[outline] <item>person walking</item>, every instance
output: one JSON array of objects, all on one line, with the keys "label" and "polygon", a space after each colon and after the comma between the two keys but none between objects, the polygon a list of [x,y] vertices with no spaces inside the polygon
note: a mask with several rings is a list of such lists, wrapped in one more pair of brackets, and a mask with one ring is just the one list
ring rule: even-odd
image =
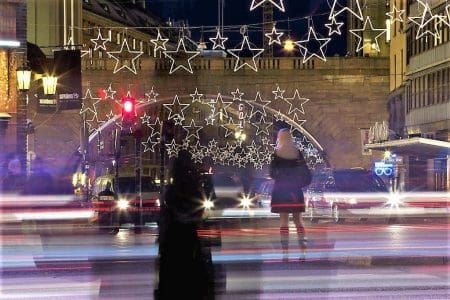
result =
[{"label": "person walking", "polygon": [[24,190],[24,194],[31,195],[46,195],[54,193],[54,182],[53,178],[50,173],[45,170],[44,163],[43,159],[39,157],[36,157],[33,162],[32,167],[32,173],[28,176]]},{"label": "person walking", "polygon": [[271,200],[271,212],[280,214],[280,238],[284,256],[287,257],[289,242],[289,215],[292,214],[293,221],[296,227],[300,248],[304,248],[305,236],[305,230],[302,218],[302,213],[305,212],[305,205],[303,193],[301,188],[302,184],[297,180],[296,171],[301,165],[306,166],[306,162],[302,154],[293,141],[291,133],[288,129],[284,128],[278,132],[275,150],[273,156],[270,166],[270,175],[275,180]]},{"label": "person walking", "polygon": [[202,221],[203,211],[201,200],[204,194],[200,170],[192,161],[190,153],[185,150],[181,150],[171,169],[172,182],[167,188],[161,211],[161,220],[159,238],[159,280],[158,289],[155,294],[155,299],[214,299],[214,287],[212,263],[208,258],[210,254],[205,251],[197,232]]},{"label": "person walking", "polygon": [[2,189],[1,187],[2,192],[7,193],[15,193],[19,194],[23,193],[24,188],[26,180],[26,175],[22,171],[22,165],[18,157],[13,157],[8,164],[8,170],[7,174],[2,183]]}]

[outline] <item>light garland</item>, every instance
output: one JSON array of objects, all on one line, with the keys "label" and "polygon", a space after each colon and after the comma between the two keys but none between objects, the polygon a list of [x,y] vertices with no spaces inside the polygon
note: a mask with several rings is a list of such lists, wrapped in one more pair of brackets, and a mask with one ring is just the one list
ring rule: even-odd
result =
[{"label": "light garland", "polygon": [[[243,40],[240,48],[233,49],[229,49],[230,54],[234,56],[236,59],[235,61],[234,72],[238,71],[246,65],[254,71],[257,72],[258,70],[256,63],[255,58],[262,54],[264,51],[264,49],[256,48],[251,48],[247,35],[243,35]],[[245,49],[251,52],[253,56],[252,55],[252,60],[253,64],[252,65],[245,61],[242,61],[240,56],[239,55],[244,49],[245,45]]]},{"label": "light garland", "polygon": [[103,38],[100,28],[99,27],[97,38],[91,39],[90,39],[93,44],[94,42],[94,51],[97,51],[98,49],[102,49],[105,51],[107,50],[105,44],[110,41],[109,40],[108,38]]},{"label": "light garland", "polygon": [[329,18],[330,21],[346,11],[350,13],[362,21],[364,20],[364,19],[359,1],[360,0],[354,0],[356,3],[356,11],[354,11],[350,8],[347,5],[347,0],[344,0],[344,4],[340,3],[339,0],[333,0],[333,2],[330,13]]},{"label": "light garland", "polygon": [[222,37],[222,35],[219,29],[220,28],[217,28],[217,32],[215,37],[213,38],[209,38],[210,41],[213,42],[213,46],[212,49],[215,50],[218,48],[224,50],[225,50],[225,46],[224,43],[229,39],[226,37]]},{"label": "light garland", "polygon": [[269,38],[269,46],[273,44],[276,44],[281,45],[281,43],[280,38],[285,34],[282,32],[277,32],[275,25],[274,25],[271,32],[264,35],[268,38]]},{"label": "light garland", "polygon": [[386,13],[386,15],[390,17],[391,22],[393,23],[397,21],[401,23],[404,22],[402,15],[406,12],[405,11],[404,9],[398,9],[395,4],[395,1],[393,7],[392,11]]},{"label": "light garland", "polygon": [[334,15],[331,19],[331,23],[327,23],[326,22],[325,27],[327,27],[329,31],[328,33],[328,36],[332,36],[334,34],[341,35],[341,29],[340,29],[344,24],[344,22],[337,22],[336,18]]},{"label": "light garland", "polygon": [[[308,31],[308,36],[306,40],[297,41],[294,43],[300,47],[300,48],[304,50],[303,57],[303,63],[305,63],[314,56],[326,62],[326,58],[323,49],[331,40],[331,38],[317,38],[317,35],[313,27],[311,26]],[[316,53],[312,52],[310,52],[307,46],[304,46],[311,42],[311,36],[313,36],[313,40],[320,44],[319,51],[320,51],[320,55]]]},{"label": "light garland", "polygon": [[285,12],[285,10],[283,0],[252,0],[250,11],[252,11],[263,4],[267,2],[268,3],[270,3],[279,9],[280,11]]}]

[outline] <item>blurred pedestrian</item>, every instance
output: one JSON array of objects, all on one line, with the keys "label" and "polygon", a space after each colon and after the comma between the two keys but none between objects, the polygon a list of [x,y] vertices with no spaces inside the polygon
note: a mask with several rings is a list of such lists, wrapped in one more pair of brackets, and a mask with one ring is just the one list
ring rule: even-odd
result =
[{"label": "blurred pedestrian", "polygon": [[31,173],[28,177],[26,182],[26,186],[24,188],[24,194],[33,195],[46,195],[54,193],[54,180],[51,174],[45,168],[43,159],[40,157],[36,157],[32,163],[32,168]]},{"label": "blurred pedestrian", "polygon": [[23,174],[22,169],[22,165],[18,157],[13,157],[8,163],[8,169],[7,174],[2,183],[2,191],[8,193],[22,193],[25,184],[26,178],[25,174]]},{"label": "blurred pedestrian", "polygon": [[307,165],[301,152],[296,146],[293,141],[292,135],[288,129],[283,128],[278,132],[275,150],[273,156],[270,166],[270,175],[275,180],[271,200],[271,211],[280,215],[280,236],[283,253],[286,257],[288,251],[289,239],[289,215],[292,214],[293,221],[296,227],[297,234],[300,247],[303,247],[304,242],[305,230],[302,219],[302,214],[305,210],[305,205],[303,193],[301,188],[301,184],[297,181],[295,176],[296,170],[300,165]]},{"label": "blurred pedestrian", "polygon": [[202,221],[203,210],[201,201],[203,196],[200,171],[192,161],[189,151],[181,150],[171,169],[171,183],[167,188],[162,209],[159,239],[159,285],[155,296],[159,299],[214,299],[212,263],[210,259],[210,253],[206,252],[208,249],[202,247],[197,231]]},{"label": "blurred pedestrian", "polygon": [[[102,220],[104,222],[108,222],[111,227],[110,234],[117,234],[120,230],[120,210],[116,211],[112,210],[111,212],[107,213],[103,212],[99,212],[99,220]],[[115,203],[113,204],[115,207],[117,200],[116,194],[112,190],[112,185],[110,181],[107,181],[104,190],[98,193],[98,200],[105,203]],[[106,229],[105,227],[100,229]],[[109,218],[109,220],[105,219]]]}]

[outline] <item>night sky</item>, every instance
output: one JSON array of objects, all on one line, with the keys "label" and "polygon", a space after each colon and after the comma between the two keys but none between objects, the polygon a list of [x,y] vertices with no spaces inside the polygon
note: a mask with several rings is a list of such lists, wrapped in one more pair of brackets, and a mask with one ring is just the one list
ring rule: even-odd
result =
[{"label": "night sky", "polygon": [[[218,22],[218,0],[150,0],[150,7],[165,20],[186,21],[190,27],[198,27],[191,30],[192,38],[197,41],[200,39],[203,25],[203,36],[205,41],[209,42],[208,38],[215,36],[215,27]],[[286,32],[282,39],[286,38],[288,27],[292,40],[303,40],[307,38],[308,21],[313,24],[320,37],[328,37],[328,29],[323,25],[328,22],[328,16],[330,9],[331,0],[284,0],[285,12],[283,13],[274,6],[274,19],[277,23],[276,27],[278,31]],[[256,46],[262,46],[262,8],[259,7],[252,11],[250,11],[251,0],[225,0],[224,13],[224,26],[236,25],[231,28],[225,29],[224,36],[230,38],[225,45],[229,48],[234,48],[239,45],[242,40],[242,36],[239,32],[239,25],[249,24],[253,24],[250,28],[249,34],[251,42]],[[332,41],[328,44],[326,55],[331,56],[336,54],[345,55],[346,51],[345,26],[341,28],[343,35],[339,36],[334,35]],[[281,48],[276,44],[274,49],[275,55],[282,55]],[[341,16],[338,21],[345,21],[345,18]],[[307,19],[308,16],[312,16],[312,22]]]}]

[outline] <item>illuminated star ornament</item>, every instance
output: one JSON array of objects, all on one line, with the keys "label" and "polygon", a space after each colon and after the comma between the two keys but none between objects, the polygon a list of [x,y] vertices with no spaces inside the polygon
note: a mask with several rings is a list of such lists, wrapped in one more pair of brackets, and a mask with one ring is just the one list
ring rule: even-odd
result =
[{"label": "illuminated star ornament", "polygon": [[[349,32],[358,38],[357,52],[363,49],[364,45],[363,41],[364,39],[364,33],[371,32],[375,34],[376,34],[374,38],[375,42],[375,48],[379,53],[380,51],[380,46],[379,48],[378,38],[385,33],[386,33],[386,29],[375,29],[372,24],[371,20],[369,16],[367,16],[362,29],[353,29]],[[369,24],[370,26],[370,30],[367,30],[367,25]]]},{"label": "illuminated star ornament", "polygon": [[326,22],[325,27],[327,27],[329,31],[328,36],[332,36],[334,34],[341,35],[341,29],[340,29],[344,24],[344,22],[337,22],[337,21],[335,17],[332,17],[331,19],[331,23],[327,23]]},{"label": "illuminated star ornament", "polygon": [[[150,91],[151,92],[145,93],[146,101],[152,103],[157,102],[157,101],[156,97],[160,94],[154,91],[154,89],[153,85]],[[140,103],[145,103],[144,101],[140,101]]]},{"label": "illuminated star ornament", "polygon": [[158,29],[157,37],[156,39],[152,39],[150,40],[154,45],[155,46],[154,50],[155,52],[159,50],[167,50],[166,48],[166,44],[169,40],[170,39],[166,39],[162,38],[159,28]]},{"label": "illuminated star ornament", "polygon": [[204,127],[202,126],[196,126],[195,121],[192,119],[189,126],[183,126],[184,129],[187,133],[186,139],[188,140],[191,137],[193,137],[198,140],[200,139],[199,135],[199,131]]},{"label": "illuminated star ornament", "polygon": [[386,13],[386,15],[390,17],[391,22],[393,23],[396,21],[401,22],[399,23],[403,22],[403,18],[402,16],[405,12],[405,10],[401,10],[396,7],[395,3],[394,2],[393,9],[391,12]]},{"label": "illuminated star ornament", "polygon": [[333,0],[333,2],[330,13],[329,18],[329,20],[332,20],[332,18],[335,18],[346,11],[352,14],[357,18],[363,21],[364,19],[359,1],[360,0],[355,0],[356,4],[356,11],[354,11],[350,8],[347,5],[347,0]]},{"label": "illuminated star ornament", "polygon": [[277,27],[273,26],[272,30],[270,33],[266,33],[265,35],[268,39],[269,37],[269,45],[271,45],[275,43],[279,45],[281,45],[280,37],[284,35],[285,34],[281,32],[277,32],[276,28]]},{"label": "illuminated star ornament", "polygon": [[158,141],[154,140],[153,141],[151,136],[149,136],[146,142],[142,142],[143,147],[144,145],[144,149],[143,151],[144,153],[148,151],[155,152],[154,146],[158,144]]},{"label": "illuminated star ornament", "polygon": [[[237,49],[229,49],[230,54],[237,58],[236,62],[235,60],[234,72],[235,72],[242,68],[246,65],[256,72],[258,71],[255,59],[256,58],[264,52],[264,49],[255,48],[251,48],[247,35],[243,35],[243,40],[241,44],[241,47]],[[252,60],[253,64],[249,64],[248,62],[244,61],[242,61],[240,56],[239,55],[243,52],[250,52],[252,55]]]},{"label": "illuminated star ornament", "polygon": [[[169,74],[172,74],[178,70],[183,69],[193,75],[193,72],[191,64],[191,60],[200,54],[200,51],[187,51],[184,42],[184,38],[180,38],[177,47],[176,51],[164,51],[165,56],[171,60],[172,62]],[[184,62],[180,64],[176,63],[177,59],[178,61],[182,60]]]},{"label": "illuminated star ornament", "polygon": [[173,102],[170,104],[163,104],[164,107],[170,111],[168,118],[169,120],[175,118],[183,120],[185,119],[184,114],[184,110],[191,104],[184,104],[180,103],[178,96],[179,95],[175,95]]},{"label": "illuminated star ornament", "polygon": [[[423,36],[429,34],[435,38],[440,39],[441,37],[439,27],[439,21],[445,22],[446,17],[439,15],[434,15],[431,10],[430,6],[428,2],[424,3],[422,0],[417,0],[418,4],[419,4],[423,7],[422,17],[408,17],[412,22],[419,26],[416,35],[416,39],[420,39]],[[431,30],[432,27],[435,30]]]},{"label": "illuminated star ornament", "polygon": [[[283,100],[287,102],[289,105],[289,109],[287,114],[289,115],[293,114],[293,120],[300,120],[298,117],[297,112],[305,115],[305,111],[303,107],[304,104],[310,101],[310,99],[301,97],[297,88],[295,90],[294,94],[292,98],[284,98]],[[299,105],[293,102],[296,101],[302,101]]]},{"label": "illuminated star ornament", "polygon": [[[303,63],[305,63],[311,58],[314,56],[324,61],[326,61],[326,59],[323,48],[331,41],[331,38],[318,38],[316,33],[313,27],[309,27],[308,35],[307,40],[297,41],[295,42],[300,48],[304,50],[303,57]],[[320,55],[316,52],[312,52],[310,48],[308,47],[313,47],[319,51]]]},{"label": "illuminated star ornament", "polygon": [[99,49],[102,49],[106,51],[106,46],[105,44],[110,41],[109,40],[108,38],[103,38],[100,28],[98,30],[98,34],[97,38],[93,39],[89,39],[95,44],[94,48],[94,52],[95,51]]},{"label": "illuminated star ornament", "polygon": [[252,11],[263,4],[267,2],[272,4],[280,10],[280,11],[285,12],[285,10],[283,0],[252,0],[250,11]]},{"label": "illuminated star ornament", "polygon": [[255,97],[254,101],[249,101],[248,103],[251,107],[251,111],[249,117],[251,118],[255,116],[258,113],[263,116],[267,116],[265,109],[266,106],[272,102],[268,100],[263,100],[259,91],[258,91]]},{"label": "illuminated star ornament", "polygon": [[114,100],[114,97],[116,93],[116,91],[112,89],[112,84],[110,83],[108,88],[105,91],[104,89],[105,95],[105,99],[109,99]]},{"label": "illuminated star ornament", "polygon": [[220,32],[219,28],[217,28],[217,32],[215,37],[213,38],[209,38],[210,41],[213,42],[213,46],[212,49],[214,50],[218,48],[224,50],[225,50],[225,48],[224,43],[229,39],[227,38],[222,36]]},{"label": "illuminated star ornament", "polygon": [[[115,74],[121,70],[125,68],[127,69],[136,75],[137,74],[135,62],[143,53],[142,51],[134,51],[130,50],[127,40],[124,37],[121,47],[119,51],[111,51],[107,52],[109,57],[110,57],[116,60],[115,68],[114,69],[113,73]],[[119,66],[119,65],[122,59],[122,62],[130,62],[129,65],[126,63]],[[123,52],[125,46],[125,52],[128,54],[123,55]],[[133,57],[130,59],[128,58]]]},{"label": "illuminated star ornament", "polygon": [[192,97],[192,103],[199,102],[199,103],[203,103],[202,96],[203,98],[203,94],[198,93],[198,89],[196,88],[194,93],[189,95]]},{"label": "illuminated star ornament", "polygon": [[279,86],[280,85],[277,85],[277,89],[274,91],[271,92],[274,94],[275,98],[275,100],[278,99],[283,99],[283,95],[285,91],[286,90],[281,90]]},{"label": "illuminated star ornament", "polygon": [[[101,98],[97,97],[93,97],[90,89],[88,88],[86,91],[85,97],[83,98],[82,107],[80,111],[80,115],[85,115],[85,119],[87,124],[88,124],[88,128],[89,132],[91,132],[95,130],[97,126],[98,118],[96,106],[101,100]],[[87,104],[88,100],[92,105]]]}]

